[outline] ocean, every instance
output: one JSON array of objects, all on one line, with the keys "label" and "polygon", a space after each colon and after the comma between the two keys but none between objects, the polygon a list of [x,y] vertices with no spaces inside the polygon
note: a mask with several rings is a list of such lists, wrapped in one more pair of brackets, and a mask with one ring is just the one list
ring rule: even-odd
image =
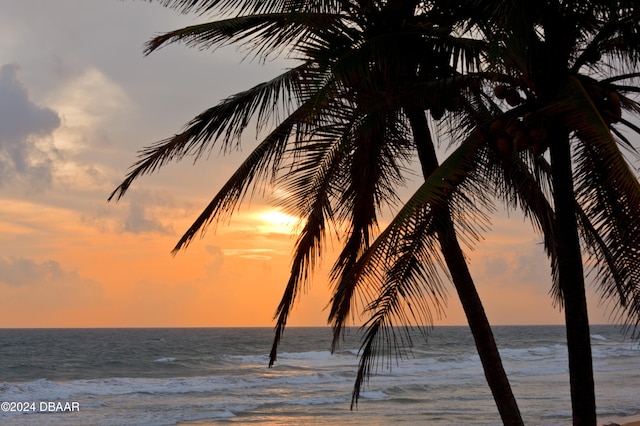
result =
[{"label": "ocean", "polygon": [[[327,328],[287,328],[275,368],[266,368],[273,332],[272,328],[49,329],[0,329],[0,425],[282,425],[497,425],[501,423],[467,327],[434,327],[426,341],[416,333],[410,355],[383,364],[371,378],[355,410],[350,409],[351,393],[355,376],[360,335],[352,328],[336,353],[330,354],[331,331]],[[569,425],[571,417],[565,337],[563,326],[498,326],[493,330],[523,416],[527,425]],[[599,422],[640,414],[640,346],[620,333],[619,327],[607,325],[591,327]]]}]

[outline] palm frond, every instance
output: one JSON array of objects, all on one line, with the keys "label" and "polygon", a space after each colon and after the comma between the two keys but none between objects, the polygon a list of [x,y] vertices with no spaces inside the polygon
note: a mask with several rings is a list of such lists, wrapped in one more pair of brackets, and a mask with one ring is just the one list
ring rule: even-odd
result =
[{"label": "palm frond", "polygon": [[[238,143],[240,137],[251,122],[252,117],[257,116],[256,130],[260,131],[273,120],[277,119],[278,110],[282,109],[286,112],[296,104],[303,102],[311,96],[309,87],[299,87],[302,83],[317,89],[316,82],[312,82],[310,77],[315,71],[308,62],[284,73],[268,82],[263,83],[223,100],[220,104],[205,111],[190,121],[182,132],[170,138],[149,146],[139,152],[139,160],[135,162],[124,180],[112,193],[109,198],[121,199],[134,180],[143,175],[151,173],[171,161],[180,160],[189,155],[196,160],[212,148],[221,139],[224,151],[231,149],[232,143]],[[292,115],[279,130],[292,125],[300,116],[301,111],[308,112],[312,106],[308,104]]]},{"label": "palm frond", "polygon": [[402,357],[405,349],[411,346],[411,334],[409,325],[415,324],[421,327],[433,325],[435,317],[442,318],[448,294],[441,277],[447,274],[441,257],[435,217],[428,211],[421,215],[414,216],[415,222],[408,233],[396,244],[394,256],[385,260],[385,265],[378,265],[374,268],[376,272],[366,274],[363,284],[367,299],[371,300],[363,312],[370,316],[363,326],[366,331],[360,350],[360,360],[352,395],[352,407],[357,404],[363,386],[379,362],[385,362],[388,367],[394,355]]},{"label": "palm frond", "polygon": [[240,166],[183,236],[173,250],[174,253],[187,246],[195,236],[215,219],[219,221],[234,212],[249,188],[258,180],[269,176],[275,180],[274,172],[278,170],[278,165],[283,159],[283,155],[290,138],[295,130],[309,120],[313,120],[321,101],[327,98],[320,92],[310,99],[288,117],[262,141]]},{"label": "palm frond", "polygon": [[[612,126],[609,130],[623,143],[623,147],[627,149],[625,150],[637,159],[640,159],[640,149],[618,129]],[[622,125],[632,130],[640,136],[640,127],[636,125],[632,122],[622,117],[621,116],[618,120]]]},{"label": "palm frond", "polygon": [[595,10],[588,8],[587,15],[594,24],[590,31],[592,35],[585,41],[585,45],[572,67],[572,71],[575,72],[588,62],[598,62],[591,59],[608,54],[615,57],[618,61],[629,62],[636,62],[640,57],[640,50],[637,46],[640,39],[638,33],[640,16],[640,12],[631,8],[626,9],[617,5],[608,5]]},{"label": "palm frond", "polygon": [[272,0],[268,1],[260,0],[156,0],[162,5],[179,11],[184,14],[190,13],[194,13],[202,15],[217,12],[222,14],[235,12],[241,14],[252,14],[293,11],[326,12],[339,10],[345,1],[329,0]]},{"label": "palm frond", "polygon": [[531,222],[536,232],[542,236],[545,250],[551,261],[552,283],[551,293],[555,303],[561,306],[562,302],[560,291],[558,271],[558,255],[556,241],[557,230],[554,210],[550,201],[551,197],[550,189],[551,185],[550,166],[542,156],[527,161],[528,153],[506,157],[492,147],[486,162],[479,167],[488,167],[484,174],[489,181],[493,182],[497,197],[503,201],[507,207],[520,209]]},{"label": "palm frond", "polygon": [[316,267],[316,263],[322,255],[327,225],[335,222],[332,204],[335,175],[342,173],[342,166],[345,149],[349,149],[342,137],[336,141],[331,139],[314,141],[315,148],[306,147],[304,161],[297,161],[297,168],[281,178],[281,182],[286,182],[291,194],[283,204],[291,212],[306,218],[305,223],[300,232],[296,243],[290,275],[283,296],[274,316],[277,321],[270,357],[269,366],[273,365],[277,357],[277,349],[286,325],[288,317],[299,292],[299,288],[307,283]]},{"label": "palm frond", "polygon": [[636,245],[640,238],[640,187],[633,192],[620,186],[616,176],[621,172],[607,170],[600,157],[600,151],[586,144],[581,146],[577,155],[579,159],[578,169],[583,177],[577,184],[578,193],[588,220],[594,231],[585,226],[585,240],[590,243],[587,247],[595,264],[597,284],[605,300],[609,300],[617,313],[617,319],[632,326],[632,332],[640,323],[640,253]]},{"label": "palm frond", "polygon": [[572,81],[574,101],[577,108],[567,115],[566,120],[575,130],[579,142],[575,153],[576,169],[576,192],[578,201],[584,210],[584,214],[597,236],[588,235],[584,238],[597,245],[588,246],[591,256],[595,260],[598,270],[598,286],[605,299],[617,298],[617,303],[612,303],[619,317],[632,327],[633,333],[640,323],[640,254],[637,245],[640,240],[640,183],[625,160],[607,126],[581,85],[575,80]]},{"label": "palm frond", "polygon": [[615,25],[615,30],[612,35],[601,46],[601,52],[611,55],[619,63],[628,65],[632,69],[636,68],[640,58],[640,20],[640,10],[638,10],[637,7],[624,8],[616,7],[611,8],[612,12],[607,18],[609,25]]},{"label": "palm frond", "polygon": [[[371,300],[365,307],[370,317],[366,324],[367,329],[361,352],[357,378],[352,403],[356,402],[362,386],[375,366],[378,356],[389,355],[400,349],[399,342],[392,325],[430,325],[433,318],[432,306],[438,316],[446,305],[446,290],[442,284],[441,277],[446,271],[439,250],[437,218],[434,213],[458,204],[456,221],[468,222],[478,206],[472,206],[473,201],[463,195],[465,184],[473,185],[470,174],[486,141],[481,132],[476,132],[468,137],[425,181],[385,229],[359,258],[348,274],[344,273],[338,286],[346,293],[365,293],[360,297]],[[331,319],[335,330],[339,330],[348,318],[338,304],[333,303]],[[474,229],[463,225],[459,230],[463,233]],[[405,340],[410,340],[409,335],[405,331]],[[387,338],[392,337],[391,344]]]},{"label": "palm frond", "polygon": [[[348,274],[362,252],[368,248],[378,225],[378,211],[381,201],[379,197],[379,185],[384,173],[381,154],[385,141],[385,123],[388,117],[372,114],[363,118],[355,127],[352,135],[353,151],[348,167],[349,180],[340,197],[340,207],[337,212],[339,220],[348,223],[349,228],[344,245],[330,273],[331,280],[341,282],[339,278],[344,274]],[[353,301],[352,294],[339,284],[333,289],[332,304],[329,319],[336,315],[336,310],[340,311],[339,315],[348,316]],[[340,329],[334,329],[334,336],[342,334]]]},{"label": "palm frond", "polygon": [[189,47],[198,47],[205,50],[237,43],[245,47],[263,60],[287,48],[292,49],[299,41],[304,40],[317,32],[341,31],[342,16],[334,14],[288,12],[283,13],[262,14],[242,16],[199,24],[168,32],[155,37],[146,44],[144,52],[148,54],[170,43],[182,42]]},{"label": "palm frond", "polygon": [[603,83],[612,83],[623,80],[633,79],[640,78],[640,72],[635,72],[631,73],[619,74],[602,80]]},{"label": "palm frond", "polygon": [[342,194],[339,200],[338,219],[349,226],[343,248],[331,271],[330,277],[334,283],[329,319],[334,325],[334,339],[331,349],[335,349],[343,331],[344,320],[354,313],[352,308],[356,302],[352,296],[353,287],[342,285],[347,282],[343,278],[353,268],[362,252],[368,248],[377,229],[377,213],[385,206],[393,206],[398,199],[395,188],[404,183],[403,170],[403,163],[410,160],[410,144],[406,137],[407,130],[400,116],[394,112],[388,112],[383,110],[366,114],[354,129],[352,144],[353,148],[348,167],[349,172],[343,185]]},{"label": "palm frond", "polygon": [[314,269],[317,259],[321,257],[325,237],[326,219],[325,215],[329,207],[327,201],[323,196],[319,195],[316,207],[306,219],[305,225],[300,232],[296,244],[290,276],[274,317],[277,321],[271,350],[269,358],[269,368],[273,365],[277,358],[277,349],[288,320],[288,316],[299,293],[300,287],[306,283]]}]

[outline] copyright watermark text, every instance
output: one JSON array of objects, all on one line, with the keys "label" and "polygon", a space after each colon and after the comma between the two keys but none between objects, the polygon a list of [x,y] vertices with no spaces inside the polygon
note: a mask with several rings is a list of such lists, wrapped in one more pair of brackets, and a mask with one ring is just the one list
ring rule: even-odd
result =
[{"label": "copyright watermark text", "polygon": [[75,401],[31,401],[23,402],[7,401],[0,403],[0,410],[3,412],[67,412],[80,411],[80,403]]}]

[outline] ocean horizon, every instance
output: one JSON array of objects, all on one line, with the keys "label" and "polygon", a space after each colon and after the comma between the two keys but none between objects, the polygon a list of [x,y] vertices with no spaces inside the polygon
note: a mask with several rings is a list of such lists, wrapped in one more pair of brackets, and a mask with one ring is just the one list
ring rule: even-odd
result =
[{"label": "ocean horizon", "polygon": [[[298,424],[383,425],[393,423],[441,425],[497,425],[501,423],[467,326],[435,326],[425,340],[418,332],[402,358],[382,358],[354,410],[350,408],[361,336],[355,326],[349,330],[337,351],[330,353],[331,329],[327,327],[287,327],[274,368],[267,368],[274,328],[270,327],[32,328],[0,329],[0,423],[14,425],[139,425]],[[527,425],[570,425],[571,418],[565,335],[563,325],[493,326],[495,337],[524,420]],[[591,331],[599,422],[603,423],[640,414],[640,397],[637,390],[640,382],[640,346],[622,334],[620,325],[591,325]]]}]

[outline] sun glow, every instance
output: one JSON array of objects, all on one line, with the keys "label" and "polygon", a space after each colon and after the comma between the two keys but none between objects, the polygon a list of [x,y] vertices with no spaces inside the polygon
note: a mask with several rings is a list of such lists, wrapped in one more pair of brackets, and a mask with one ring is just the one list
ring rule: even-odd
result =
[{"label": "sun glow", "polygon": [[292,234],[294,231],[300,219],[298,217],[287,214],[277,210],[266,210],[256,214],[256,218],[259,220],[258,228],[261,232],[272,233]]}]

